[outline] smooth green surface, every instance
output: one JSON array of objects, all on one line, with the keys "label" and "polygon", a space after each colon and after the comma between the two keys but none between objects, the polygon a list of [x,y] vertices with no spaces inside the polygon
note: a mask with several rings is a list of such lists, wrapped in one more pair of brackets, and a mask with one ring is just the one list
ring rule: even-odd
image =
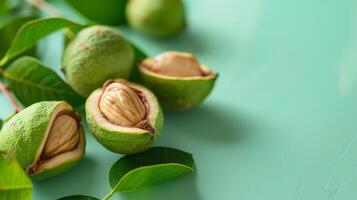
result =
[{"label": "smooth green surface", "polygon": [[[161,40],[145,37],[131,30],[124,29],[128,36],[152,56],[166,50],[180,50],[195,53],[202,61],[220,74],[215,88],[207,100],[197,109],[184,113],[166,113],[165,127],[157,145],[174,147],[194,154],[197,168],[196,173],[154,186],[139,192],[117,195],[112,199],[129,200],[155,200],[159,199],[182,200],[319,200],[333,199],[338,200],[356,200],[357,174],[357,55],[357,2],[353,0],[338,1],[334,0],[317,1],[303,0],[223,0],[219,1],[187,0],[188,22],[188,29],[180,35],[171,39]],[[87,153],[83,161],[68,173],[56,178],[35,183],[33,199],[40,200],[54,199],[74,194],[84,194],[103,198],[110,188],[107,178],[110,166],[120,157],[102,148],[88,132]],[[58,56],[62,50],[47,47],[45,61],[51,66],[60,67]],[[10,106],[1,95],[1,117],[12,113]],[[59,46],[59,38],[53,38],[54,46]],[[64,15],[73,16],[67,9]],[[62,3],[58,8],[66,8]]]}]

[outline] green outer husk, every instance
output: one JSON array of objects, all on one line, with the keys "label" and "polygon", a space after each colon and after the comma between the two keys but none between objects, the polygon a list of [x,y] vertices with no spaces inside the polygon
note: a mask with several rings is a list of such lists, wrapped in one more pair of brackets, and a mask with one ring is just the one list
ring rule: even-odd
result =
[{"label": "green outer husk", "polygon": [[178,111],[182,111],[190,109],[200,104],[210,93],[214,86],[217,75],[210,76],[209,78],[205,77],[201,78],[182,78],[178,77],[174,78],[161,75],[157,75],[153,73],[148,73],[144,70],[139,67],[139,72],[140,70],[142,84],[152,90],[158,98],[161,104],[166,108],[170,110]]},{"label": "green outer husk", "polygon": [[[4,125],[0,133],[0,150],[9,154],[15,156],[20,165],[27,171],[32,166],[36,163],[40,156],[39,149],[46,138],[45,137],[46,130],[50,119],[57,106],[61,104],[68,104],[63,101],[44,101],[31,105],[14,116],[7,122]],[[57,175],[64,172],[80,160],[84,155],[84,150],[83,152],[82,157],[74,160],[68,160],[59,167],[49,170],[37,171],[31,175],[32,178],[39,179],[46,178]],[[81,134],[83,134],[83,130],[81,127]]]},{"label": "green outer husk", "polygon": [[24,169],[32,165],[36,162],[38,150],[44,140],[45,132],[49,122],[49,120],[53,112],[59,103],[57,102],[42,102],[40,103],[36,103],[17,114],[10,119],[4,126],[0,133],[0,151],[15,153],[14,157],[15,156],[19,163]]},{"label": "green outer husk", "polygon": [[68,82],[76,92],[85,97],[89,96],[92,91],[100,87],[106,80],[114,78],[129,78],[131,72],[133,67],[134,57],[134,52],[132,46],[118,30],[105,26],[96,25],[84,29],[78,33],[74,40],[69,43],[64,52],[62,60],[62,70],[64,73]]},{"label": "green outer husk", "polygon": [[135,127],[127,127],[114,124],[107,120],[106,118],[100,110],[98,105],[103,92],[104,87],[98,89],[92,92],[86,102],[86,115],[87,121],[92,132],[97,141],[112,152],[126,154],[132,154],[142,152],[148,149],[157,139],[163,126],[163,115],[162,110],[155,95],[149,90],[141,85],[119,79],[114,80],[107,80],[110,82],[124,82],[142,93],[145,97],[149,106],[147,117],[148,123],[152,126],[153,130],[147,130]]},{"label": "green outer husk", "polygon": [[95,118],[90,111],[89,104],[90,98],[88,98],[86,105],[86,115],[87,121],[92,132],[97,141],[103,145],[104,147],[113,152],[117,153],[128,154],[132,154],[142,152],[148,149],[155,142],[158,137],[163,126],[163,117],[162,110],[159,106],[159,112],[156,118],[155,127],[155,133],[144,132],[142,133],[120,132],[113,130],[106,129],[96,122]]},{"label": "green outer husk", "polygon": [[36,180],[51,178],[49,177],[54,177],[59,175],[62,174],[70,169],[74,166],[83,158],[84,154],[83,154],[81,158],[76,160],[70,160],[64,163],[59,167],[55,168],[57,169],[44,170],[36,173],[31,176],[32,179],[38,179]]}]

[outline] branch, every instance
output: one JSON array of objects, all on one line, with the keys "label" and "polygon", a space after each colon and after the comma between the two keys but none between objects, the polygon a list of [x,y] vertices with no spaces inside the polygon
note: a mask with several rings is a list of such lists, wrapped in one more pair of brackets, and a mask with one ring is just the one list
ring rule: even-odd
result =
[{"label": "branch", "polygon": [[20,106],[18,105],[16,101],[11,95],[8,89],[4,84],[0,82],[0,90],[8,100],[10,102],[16,113],[20,112],[21,110]]}]

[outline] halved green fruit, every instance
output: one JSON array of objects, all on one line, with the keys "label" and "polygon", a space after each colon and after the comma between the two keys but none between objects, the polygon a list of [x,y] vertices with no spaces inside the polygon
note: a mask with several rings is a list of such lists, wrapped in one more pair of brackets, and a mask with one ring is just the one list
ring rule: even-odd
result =
[{"label": "halved green fruit", "polygon": [[159,135],[163,125],[163,115],[159,104],[156,97],[151,91],[140,85],[121,79],[107,81],[102,88],[96,90],[88,97],[86,104],[86,115],[89,126],[98,142],[111,151],[116,153],[131,154],[141,152],[147,150],[155,141]]},{"label": "halved green fruit", "polygon": [[45,101],[31,105],[14,116],[6,123],[0,133],[0,151],[13,155],[26,172],[30,177],[40,179],[47,178],[61,174],[69,169],[79,162],[84,155],[85,151],[85,138],[83,129],[80,123],[79,115],[75,113],[70,105],[62,101]]},{"label": "halved green fruit", "polygon": [[142,83],[154,92],[159,99],[163,106],[167,107],[169,109],[177,111],[181,111],[190,109],[200,104],[209,94],[213,88],[217,78],[217,74],[204,65],[201,64],[190,54],[178,52],[168,52],[161,54],[152,59],[147,59],[139,64],[139,68]]}]

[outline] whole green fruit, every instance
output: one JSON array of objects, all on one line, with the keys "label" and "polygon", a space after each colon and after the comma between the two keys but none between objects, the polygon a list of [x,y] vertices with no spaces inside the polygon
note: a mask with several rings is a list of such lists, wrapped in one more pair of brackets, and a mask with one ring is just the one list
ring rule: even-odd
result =
[{"label": "whole green fruit", "polygon": [[159,37],[164,37],[172,35],[184,29],[185,25],[185,12],[183,4],[181,0],[133,0],[129,1],[126,9],[127,20],[129,25],[135,29],[146,34]]},{"label": "whole green fruit", "polygon": [[112,28],[104,26],[93,26],[80,31],[78,34],[69,44],[65,50],[62,61],[62,69],[66,77],[68,82],[73,88],[76,91],[81,95],[86,97],[94,90],[98,88],[107,80],[113,78],[129,78],[132,69],[134,58],[134,52],[129,42],[116,30]]},{"label": "whole green fruit", "polygon": [[108,149],[116,153],[131,154],[141,152],[147,150],[156,140],[163,126],[163,115],[159,104],[155,96],[151,91],[140,85],[121,79],[107,81],[102,88],[96,90],[88,97],[86,104],[86,116],[89,126],[98,142]]},{"label": "whole green fruit", "polygon": [[81,160],[85,152],[85,138],[78,114],[75,113],[70,105],[62,101],[45,101],[31,105],[14,116],[8,121],[4,125],[0,133],[0,152],[4,152],[15,157],[16,159],[30,177],[37,179],[43,179],[59,175],[68,170]]}]

